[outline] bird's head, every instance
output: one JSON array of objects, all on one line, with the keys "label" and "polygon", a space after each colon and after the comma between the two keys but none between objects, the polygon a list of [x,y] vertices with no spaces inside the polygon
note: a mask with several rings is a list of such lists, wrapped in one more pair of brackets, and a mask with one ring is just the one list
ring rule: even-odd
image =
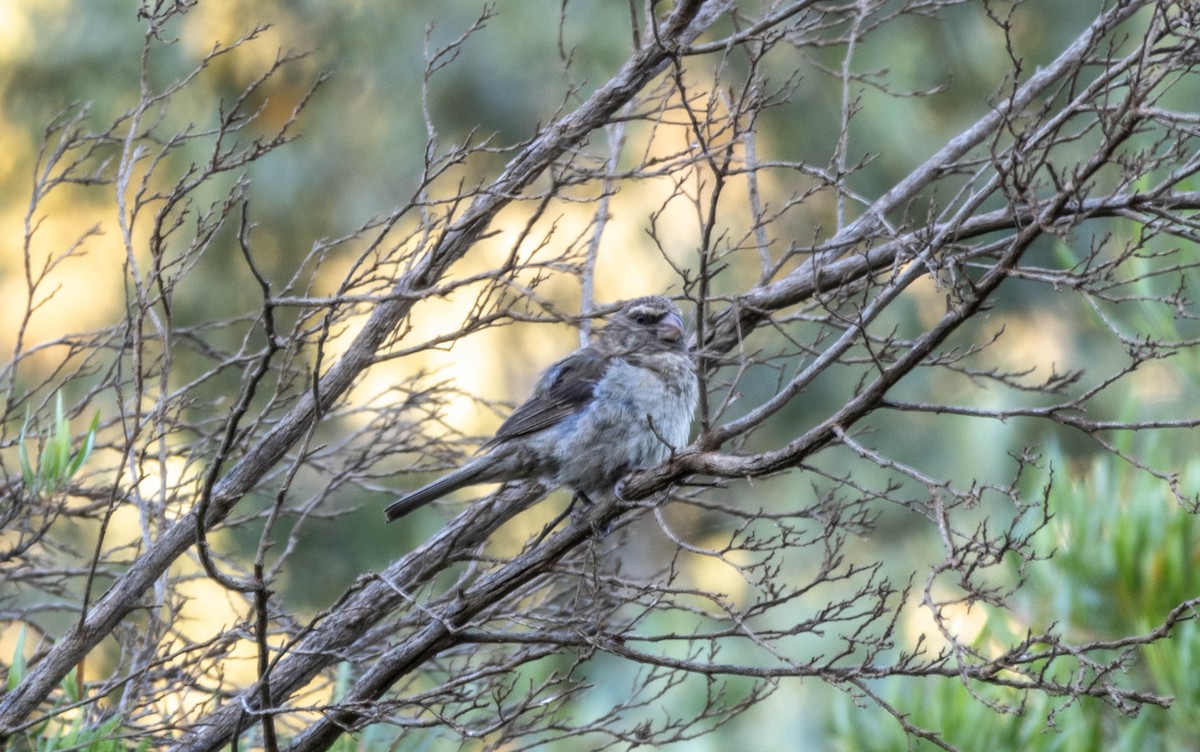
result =
[{"label": "bird's head", "polygon": [[680,309],[671,299],[661,296],[648,296],[624,302],[600,335],[602,342],[614,351],[641,351],[646,352],[685,351],[687,347]]}]

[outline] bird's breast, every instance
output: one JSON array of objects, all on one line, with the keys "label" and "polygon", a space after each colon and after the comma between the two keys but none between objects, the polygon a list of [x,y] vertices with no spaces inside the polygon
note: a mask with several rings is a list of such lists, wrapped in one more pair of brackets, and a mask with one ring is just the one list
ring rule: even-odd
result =
[{"label": "bird's breast", "polygon": [[609,490],[627,472],[652,466],[666,459],[673,450],[686,446],[697,397],[697,385],[690,361],[677,355],[675,364],[634,364],[621,360],[612,362],[602,378],[597,382],[592,400],[558,431],[559,482],[588,492]]}]

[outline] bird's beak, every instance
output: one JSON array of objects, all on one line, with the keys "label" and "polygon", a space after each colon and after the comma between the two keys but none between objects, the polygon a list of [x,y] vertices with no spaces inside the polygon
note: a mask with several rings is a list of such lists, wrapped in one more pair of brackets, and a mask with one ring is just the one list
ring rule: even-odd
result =
[{"label": "bird's beak", "polygon": [[657,326],[657,337],[663,341],[674,342],[683,338],[683,322],[679,315],[672,313],[668,313]]}]

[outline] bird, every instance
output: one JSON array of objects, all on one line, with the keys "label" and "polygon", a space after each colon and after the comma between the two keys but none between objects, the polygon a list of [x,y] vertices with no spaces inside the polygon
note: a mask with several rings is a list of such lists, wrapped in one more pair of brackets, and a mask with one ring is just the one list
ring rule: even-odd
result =
[{"label": "bird", "polygon": [[535,479],[571,489],[576,497],[588,502],[599,494],[620,492],[616,485],[627,473],[655,466],[687,444],[699,390],[695,366],[689,352],[680,308],[666,296],[649,296],[623,301],[591,343],[549,366],[538,379],[529,398],[516,408],[472,461],[391,503],[384,512],[389,523],[455,490],[475,484]]}]

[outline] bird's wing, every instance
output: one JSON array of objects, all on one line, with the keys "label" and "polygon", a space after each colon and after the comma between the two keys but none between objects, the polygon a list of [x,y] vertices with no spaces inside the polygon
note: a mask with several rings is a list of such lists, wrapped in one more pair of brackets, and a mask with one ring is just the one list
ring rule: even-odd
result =
[{"label": "bird's wing", "polygon": [[549,428],[576,412],[592,398],[596,384],[602,377],[607,367],[607,359],[599,352],[589,347],[579,350],[550,367],[539,380],[530,398],[518,407],[499,428],[495,436],[485,444],[485,448],[519,436],[523,436]]}]

